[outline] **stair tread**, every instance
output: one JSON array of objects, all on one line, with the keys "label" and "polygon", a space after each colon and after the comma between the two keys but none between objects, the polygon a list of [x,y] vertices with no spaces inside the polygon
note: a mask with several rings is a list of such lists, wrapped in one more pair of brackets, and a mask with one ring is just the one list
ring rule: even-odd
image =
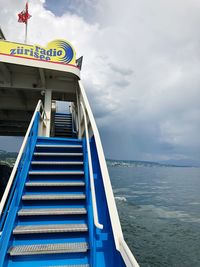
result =
[{"label": "stair tread", "polygon": [[55,114],[54,116],[55,118],[59,117],[63,118],[61,117],[66,118],[72,118],[72,115],[70,114]]},{"label": "stair tread", "polygon": [[86,195],[84,194],[27,194],[29,195],[24,195],[22,196],[22,200],[66,200],[85,199],[86,197]]},{"label": "stair tread", "polygon": [[73,137],[72,133],[68,134],[65,132],[56,132],[55,135],[56,137],[60,137],[63,136],[61,137],[66,138],[67,137],[68,138],[72,138]]},{"label": "stair tread", "polygon": [[83,175],[84,173],[84,171],[29,171],[29,175]]},{"label": "stair tread", "polygon": [[68,253],[72,253],[87,252],[88,248],[89,248],[88,243],[84,242],[80,242],[82,243],[65,243],[47,244],[29,245],[13,246],[9,248],[8,253],[12,256],[28,255],[47,254],[53,254]]},{"label": "stair tread", "polygon": [[63,153],[49,152],[34,152],[34,155],[37,156],[81,156],[84,154],[82,153]]},{"label": "stair tread", "polygon": [[50,164],[57,165],[82,165],[83,163],[83,161],[32,161],[31,164],[36,165],[46,165]]},{"label": "stair tread", "polygon": [[56,117],[54,120],[54,122],[61,121],[70,121],[71,123],[72,119],[73,118],[68,117],[70,118],[62,117]]},{"label": "stair tread", "polygon": [[88,231],[88,227],[87,224],[49,224],[47,225],[30,225],[16,226],[13,231],[13,234],[26,234],[43,233],[55,233],[74,232],[84,232]]},{"label": "stair tread", "polygon": [[73,142],[80,144],[82,144],[82,140],[81,140],[77,138],[70,139],[66,140],[60,139],[62,138],[48,137],[40,137],[42,136],[38,137],[38,141],[44,142],[49,141],[58,142],[62,142],[63,144],[67,142],[67,143],[70,142],[71,144],[71,142],[75,143]]},{"label": "stair tread", "polygon": [[23,216],[40,215],[69,215],[82,214],[86,214],[87,212],[88,211],[84,208],[38,208],[40,209],[37,208],[33,209],[23,209],[19,210],[18,215],[19,216]]},{"label": "stair tread", "polygon": [[90,267],[90,265],[88,264],[81,264],[77,265],[63,265],[59,266],[61,265],[57,266],[59,265],[55,266],[45,266],[48,267]]},{"label": "stair tread", "polygon": [[72,128],[67,127],[63,126],[64,127],[60,127],[56,128],[55,126],[55,132],[62,132],[62,131],[67,133],[71,133],[72,132]]},{"label": "stair tread", "polygon": [[54,124],[55,127],[68,126],[72,127],[70,126],[72,126],[72,122],[64,120],[60,121],[56,121]]},{"label": "stair tread", "polygon": [[82,148],[82,145],[58,145],[44,144],[37,144],[36,147],[39,148]]},{"label": "stair tread", "polygon": [[63,122],[67,122],[72,123],[72,118],[65,118],[57,117],[56,119],[55,117],[54,123]]},{"label": "stair tread", "polygon": [[85,186],[85,182],[78,181],[80,182],[28,182],[27,181],[26,186],[31,186],[29,187],[36,186],[57,186],[55,187],[59,186],[57,187],[62,186],[60,187],[64,186],[62,187],[67,186]]},{"label": "stair tread", "polygon": [[72,117],[72,114],[55,114],[54,117],[56,118],[57,117],[70,118]]}]

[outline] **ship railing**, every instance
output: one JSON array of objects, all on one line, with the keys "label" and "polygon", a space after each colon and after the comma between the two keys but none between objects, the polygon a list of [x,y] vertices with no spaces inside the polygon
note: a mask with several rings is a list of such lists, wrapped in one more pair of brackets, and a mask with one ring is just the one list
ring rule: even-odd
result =
[{"label": "ship railing", "polygon": [[[16,177],[19,170],[19,166],[25,152],[29,138],[31,134],[32,129],[37,116],[39,115],[40,123],[44,129],[46,127],[46,123],[47,117],[41,100],[39,100],[31,120],[22,144],[16,160],[10,176],[6,187],[0,203],[0,224],[1,228],[3,223],[2,220],[3,214],[4,216],[4,222],[5,220],[6,214],[4,213],[8,212],[9,208],[8,206],[5,210],[5,205],[6,205],[10,196],[11,190]],[[1,229],[0,229],[0,231],[3,230]]]},{"label": "ship railing", "polygon": [[89,137],[88,128],[88,124],[85,110],[84,106],[82,102],[80,102],[80,104],[83,114],[85,132],[86,142],[88,156],[89,174],[90,180],[90,184],[92,199],[93,214],[94,218],[94,223],[97,228],[102,229],[103,229],[103,225],[99,223],[97,208],[96,200],[96,196],[94,182],[93,168],[92,164],[91,151]]},{"label": "ship railing", "polygon": [[77,124],[76,115],[75,104],[72,102],[70,106],[70,109],[69,109],[72,116],[72,133],[76,135],[77,133],[77,126],[76,122]]},{"label": "ship railing", "polygon": [[[105,193],[107,201],[108,209],[110,217],[113,233],[116,248],[120,253],[127,267],[139,267],[138,263],[127,245],[124,239],[119,218],[115,201],[113,193],[109,175],[105,158],[101,141],[98,129],[92,112],[82,83],[79,79],[79,90],[77,96],[77,107],[79,110],[79,115],[81,109],[85,111],[85,116],[83,113],[82,117],[88,118],[84,123],[84,128],[82,124],[82,119],[80,114],[78,118],[79,132],[79,137],[83,137],[83,133],[88,127],[88,137],[94,137],[100,166]],[[95,194],[92,198],[92,202],[96,203]],[[96,208],[97,216],[98,219],[98,211]]]}]

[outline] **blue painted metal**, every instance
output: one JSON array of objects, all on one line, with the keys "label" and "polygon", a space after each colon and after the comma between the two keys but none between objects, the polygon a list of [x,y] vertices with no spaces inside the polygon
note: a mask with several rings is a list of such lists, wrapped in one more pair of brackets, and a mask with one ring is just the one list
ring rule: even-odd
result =
[{"label": "blue painted metal", "polygon": [[[0,222],[2,233],[0,240],[0,267],[7,266],[54,266],[84,264],[88,264],[92,267],[124,267],[125,265],[119,252],[116,250],[113,235],[102,178],[96,146],[94,138],[90,139],[93,169],[98,212],[99,220],[104,226],[103,230],[96,229],[94,223],[88,161],[88,153],[85,139],[81,140],[74,138],[46,138],[37,136],[38,129],[39,113],[35,119],[24,154],[21,160],[5,210]],[[10,246],[45,244],[68,243],[89,242],[89,251],[84,253],[73,253],[21,256],[12,257],[7,253]],[[28,234],[13,235],[13,229],[17,226],[60,224],[81,224],[84,223],[88,225],[88,232],[84,232]],[[18,211],[22,208],[30,209],[39,208],[87,208],[87,214],[77,215],[58,215],[18,216]],[[22,200],[22,195],[40,194],[45,195],[54,194],[86,194],[86,200],[38,200],[26,201]],[[25,182],[35,182],[45,182],[84,181],[86,186],[58,187],[27,187]],[[29,175],[29,170],[36,171],[55,170],[59,171],[68,170],[75,171],[80,170],[84,170],[84,174],[71,175]],[[33,155],[37,151],[48,152],[70,152],[74,151],[83,152],[83,156],[55,156],[47,157]],[[62,161],[83,161],[84,165],[56,165],[52,164],[46,165],[33,165],[30,161]],[[77,145],[82,145],[82,148],[51,148],[49,145]],[[35,145],[48,145],[47,147],[38,147]]]},{"label": "blue painted metal", "polygon": [[120,253],[116,250],[110,218],[104,188],[101,171],[96,146],[95,139],[91,137],[90,143],[93,168],[95,182],[96,195],[98,214],[100,219],[100,223],[104,225],[103,230],[96,229],[96,260],[94,266],[97,267],[103,266],[122,267],[126,266],[122,258]]},{"label": "blue painted metal", "polygon": [[25,181],[28,171],[34,148],[36,143],[38,130],[39,114],[38,112],[29,135],[27,144],[20,162],[10,195],[4,211],[4,216],[2,216],[1,223],[1,230],[2,232],[0,240],[0,266],[4,266],[8,262],[8,258],[7,251],[8,247],[11,242],[11,240],[10,240],[13,227],[14,227],[16,218],[16,215],[21,197],[23,190]]}]

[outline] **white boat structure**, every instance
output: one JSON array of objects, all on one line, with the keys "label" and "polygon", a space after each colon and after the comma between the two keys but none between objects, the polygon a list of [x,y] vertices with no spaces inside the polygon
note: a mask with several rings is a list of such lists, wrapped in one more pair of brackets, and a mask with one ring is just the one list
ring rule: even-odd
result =
[{"label": "white boat structure", "polygon": [[[1,33],[0,48],[0,136],[25,136],[0,204],[0,266],[48,266],[83,267],[120,267],[124,266],[133,267],[139,266],[124,239],[119,219],[99,133],[80,77],[81,59],[77,60],[75,51],[69,42],[62,40],[56,40],[49,43],[46,48],[38,46],[8,42]],[[56,101],[62,101],[66,103],[66,109],[63,113],[58,112]]]}]

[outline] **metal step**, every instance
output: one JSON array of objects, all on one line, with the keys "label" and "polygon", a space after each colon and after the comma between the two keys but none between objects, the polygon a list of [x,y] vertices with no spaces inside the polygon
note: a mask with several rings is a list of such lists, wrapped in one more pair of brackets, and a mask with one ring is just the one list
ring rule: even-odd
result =
[{"label": "metal step", "polygon": [[39,148],[82,148],[82,145],[58,145],[44,144],[37,144],[36,147]]},{"label": "metal step", "polygon": [[63,121],[64,122],[55,122],[54,127],[60,127],[58,128],[63,127],[68,127],[72,128],[72,123],[71,122],[67,122]]},{"label": "metal step", "polygon": [[61,123],[70,123],[71,124],[72,123],[72,119],[58,118],[60,119],[56,118],[54,121],[54,124]]},{"label": "metal step", "polygon": [[61,123],[63,122],[66,123],[64,122],[68,123],[72,123],[72,119],[60,118],[56,118],[54,121],[54,125],[56,123]]},{"label": "metal step", "polygon": [[66,128],[65,127],[61,128],[55,128],[55,133],[60,133],[71,134],[72,132],[72,128],[68,129],[70,128]]},{"label": "metal step", "polygon": [[65,127],[67,126],[57,127],[56,125],[55,130],[55,131],[59,132],[60,131],[71,132],[72,131],[72,127]]},{"label": "metal step", "polygon": [[79,182],[27,182],[26,185],[28,187],[63,187],[70,186],[68,187],[79,186],[85,186],[85,182],[81,182],[81,181]]},{"label": "metal step", "polygon": [[49,152],[34,152],[34,156],[83,156],[83,153],[63,153],[51,152],[47,153]]},{"label": "metal step", "polygon": [[90,265],[88,264],[82,264],[78,265],[63,265],[59,266],[61,265],[57,266],[45,266],[48,267],[90,267]]},{"label": "metal step", "polygon": [[70,136],[71,138],[72,134],[72,131],[71,133],[67,133],[63,131],[64,132],[56,132],[55,135],[58,136],[60,136],[58,135],[62,136],[60,135],[68,137]]},{"label": "metal step", "polygon": [[72,118],[72,115],[70,114],[56,114],[55,113],[54,118]]},{"label": "metal step", "polygon": [[49,244],[29,245],[13,246],[9,248],[8,253],[12,256],[32,255],[51,254],[71,253],[88,252],[86,251],[90,248],[89,247],[88,243],[84,242],[80,242],[82,243],[65,243]]},{"label": "metal step", "polygon": [[58,116],[54,118],[54,121],[72,121],[72,117],[58,117]]},{"label": "metal step", "polygon": [[65,113],[59,114],[57,113],[53,115],[56,117],[60,117],[58,116],[63,117],[72,117],[72,114],[70,113]]},{"label": "metal step", "polygon": [[32,175],[83,175],[84,173],[84,171],[29,171],[29,173],[27,174]]},{"label": "metal step", "polygon": [[59,127],[67,127],[72,128],[72,124],[73,123],[64,121],[62,122],[55,122],[54,126],[55,128],[57,127],[61,128]]},{"label": "metal step", "polygon": [[28,216],[45,215],[49,216],[54,215],[80,215],[87,214],[87,210],[84,208],[47,208],[45,209],[23,209],[19,210],[18,215],[19,216]]},{"label": "metal step", "polygon": [[57,125],[55,126],[66,125],[72,125],[72,121],[68,120],[57,120],[54,122],[54,126]]},{"label": "metal step", "polygon": [[88,227],[87,224],[51,224],[47,225],[30,225],[20,226],[16,226],[13,231],[13,234],[34,234],[51,233],[57,233],[76,232],[86,232],[88,231]]},{"label": "metal step", "polygon": [[77,200],[86,199],[86,195],[84,194],[27,194],[22,196],[22,200]]},{"label": "metal step", "polygon": [[70,161],[32,161],[31,164],[34,165],[83,165],[83,161],[72,161],[74,162]]},{"label": "metal step", "polygon": [[59,133],[57,134],[61,133],[70,134],[72,133],[72,128],[68,128],[62,127],[64,128],[55,128],[54,134],[55,133]]}]

